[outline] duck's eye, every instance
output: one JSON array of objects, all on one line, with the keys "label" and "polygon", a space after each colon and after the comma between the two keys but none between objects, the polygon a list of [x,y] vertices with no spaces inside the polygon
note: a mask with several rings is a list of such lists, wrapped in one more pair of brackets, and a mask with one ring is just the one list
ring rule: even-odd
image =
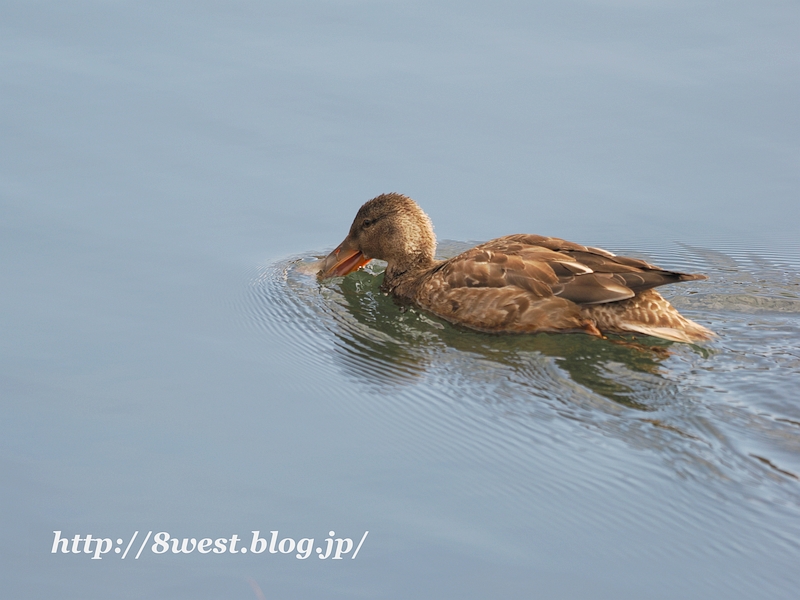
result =
[{"label": "duck's eye", "polygon": [[364,219],[362,226],[363,228],[367,228],[371,226],[373,222],[372,220],[368,219]]}]

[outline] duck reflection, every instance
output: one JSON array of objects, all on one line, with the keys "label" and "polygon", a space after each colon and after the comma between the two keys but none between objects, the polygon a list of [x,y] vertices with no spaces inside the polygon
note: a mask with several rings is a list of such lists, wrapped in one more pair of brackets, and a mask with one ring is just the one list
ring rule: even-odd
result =
[{"label": "duck reflection", "polygon": [[[650,338],[645,342],[632,339],[599,339],[587,336],[565,334],[491,335],[460,328],[414,308],[401,306],[379,290],[382,277],[379,266],[349,276],[331,285],[338,291],[337,305],[345,312],[340,320],[342,327],[335,329],[337,360],[348,374],[362,382],[366,380],[379,384],[391,381],[396,384],[415,383],[447,353],[470,354],[470,361],[480,358],[502,368],[488,376],[511,376],[516,382],[549,395],[553,393],[551,380],[537,382],[535,364],[545,359],[554,364],[574,383],[621,406],[645,411],[654,409],[653,389],[672,384],[661,375],[661,362],[670,355],[669,342]],[[467,370],[472,369],[465,360],[461,365]]]}]

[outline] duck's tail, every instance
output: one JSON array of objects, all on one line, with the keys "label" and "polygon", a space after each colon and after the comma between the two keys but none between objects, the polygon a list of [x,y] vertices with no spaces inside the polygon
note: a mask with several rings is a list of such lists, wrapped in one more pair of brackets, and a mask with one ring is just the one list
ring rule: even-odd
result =
[{"label": "duck's tail", "polygon": [[678,342],[692,343],[706,341],[714,337],[714,333],[705,327],[683,316],[655,290],[648,289],[627,300],[583,307],[583,312],[586,317],[592,320],[601,331],[609,333],[639,333]]}]

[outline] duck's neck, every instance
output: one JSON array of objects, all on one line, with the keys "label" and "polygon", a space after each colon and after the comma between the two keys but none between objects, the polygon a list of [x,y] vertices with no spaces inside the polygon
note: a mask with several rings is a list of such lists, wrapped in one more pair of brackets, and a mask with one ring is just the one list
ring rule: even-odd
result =
[{"label": "duck's neck", "polygon": [[430,256],[418,255],[402,261],[389,261],[384,274],[384,280],[381,287],[385,291],[397,297],[413,300],[420,278],[437,263]]}]

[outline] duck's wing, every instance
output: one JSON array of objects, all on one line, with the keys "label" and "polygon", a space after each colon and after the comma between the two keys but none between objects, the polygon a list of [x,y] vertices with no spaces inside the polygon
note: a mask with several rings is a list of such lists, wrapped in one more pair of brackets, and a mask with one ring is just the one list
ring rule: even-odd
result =
[{"label": "duck's wing", "polygon": [[583,305],[599,304],[624,300],[648,289],[673,282],[702,279],[706,276],[685,274],[661,269],[642,260],[618,256],[602,249],[589,247],[559,239],[534,235],[520,234],[496,239],[476,247],[439,265],[433,275],[445,288],[517,288],[525,291],[532,300],[543,300],[555,296]]}]

